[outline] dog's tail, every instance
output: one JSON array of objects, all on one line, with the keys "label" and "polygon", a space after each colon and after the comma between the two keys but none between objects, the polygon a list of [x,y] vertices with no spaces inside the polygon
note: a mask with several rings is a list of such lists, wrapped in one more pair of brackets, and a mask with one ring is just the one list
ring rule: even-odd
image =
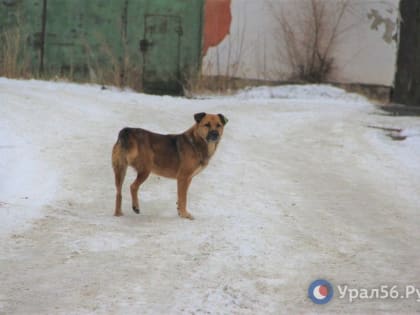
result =
[{"label": "dog's tail", "polygon": [[[112,165],[114,170],[115,176],[115,182],[117,189],[117,193],[121,194],[121,187],[125,177],[126,171],[128,165],[127,158],[127,153],[130,147],[130,128],[123,128],[119,133],[117,141],[113,147],[112,154]],[[119,212],[116,209],[116,216]],[[122,197],[117,195],[117,199]],[[121,206],[117,206],[117,208]]]},{"label": "dog's tail", "polygon": [[121,209],[122,193],[121,195],[122,188],[128,165],[127,157],[127,153],[130,145],[130,128],[123,128],[119,133],[117,141],[113,147],[112,154],[112,166],[114,171],[115,179],[115,183],[117,191],[116,198],[115,215],[118,216],[122,215]]},{"label": "dog's tail", "polygon": [[120,144],[122,149],[126,151],[129,150],[130,146],[130,128],[126,127],[119,132],[117,143],[119,143]]},{"label": "dog's tail", "polygon": [[125,170],[127,166],[127,162],[126,157],[128,152],[130,148],[130,135],[131,131],[130,128],[125,127],[121,130],[118,135],[118,139],[113,147],[112,154],[112,162],[114,170],[116,171],[125,173]]}]

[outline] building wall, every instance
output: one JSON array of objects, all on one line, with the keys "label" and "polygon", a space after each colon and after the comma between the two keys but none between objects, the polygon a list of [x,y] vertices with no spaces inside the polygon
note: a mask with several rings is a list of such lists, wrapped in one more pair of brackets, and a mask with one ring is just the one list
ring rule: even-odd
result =
[{"label": "building wall", "polygon": [[[203,59],[202,72],[207,75],[225,75],[251,79],[272,80],[287,80],[293,78],[293,70],[287,57],[287,49],[292,43],[285,43],[280,30],[282,21],[285,17],[295,34],[296,40],[305,43],[305,38],[304,29],[311,30],[311,0],[231,0],[206,0],[212,2],[229,2],[232,19],[229,31],[221,42],[207,49]],[[331,48],[331,56],[333,60],[332,70],[327,79],[335,82],[392,85],[396,60],[396,41],[398,10],[398,0],[369,1],[359,0],[349,0],[346,8],[338,26],[337,32],[338,36]],[[319,0],[325,4],[325,29],[334,27],[337,16],[337,5],[341,1]],[[329,33],[326,29],[324,34]]]}]

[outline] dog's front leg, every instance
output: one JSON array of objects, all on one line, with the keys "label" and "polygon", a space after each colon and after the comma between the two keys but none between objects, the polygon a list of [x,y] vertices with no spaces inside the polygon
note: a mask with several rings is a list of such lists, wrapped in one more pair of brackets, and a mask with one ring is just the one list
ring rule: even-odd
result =
[{"label": "dog's front leg", "polygon": [[187,194],[188,188],[191,182],[192,177],[178,177],[177,180],[178,200],[178,212],[179,216],[183,218],[194,219],[192,215],[186,210],[187,202]]}]

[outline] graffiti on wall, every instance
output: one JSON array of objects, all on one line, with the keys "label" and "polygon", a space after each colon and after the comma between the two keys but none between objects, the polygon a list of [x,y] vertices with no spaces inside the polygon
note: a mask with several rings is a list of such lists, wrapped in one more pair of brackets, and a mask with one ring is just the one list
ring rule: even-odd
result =
[{"label": "graffiti on wall", "polygon": [[391,14],[394,13],[392,9],[386,11],[390,16],[388,17],[384,17],[379,11],[375,9],[371,9],[369,13],[367,15],[368,19],[372,21],[370,28],[374,30],[378,30],[382,25],[384,26],[383,37],[382,35],[383,40],[387,43],[391,43],[394,39],[395,42],[397,38],[397,34],[396,29],[397,23],[391,19]]}]

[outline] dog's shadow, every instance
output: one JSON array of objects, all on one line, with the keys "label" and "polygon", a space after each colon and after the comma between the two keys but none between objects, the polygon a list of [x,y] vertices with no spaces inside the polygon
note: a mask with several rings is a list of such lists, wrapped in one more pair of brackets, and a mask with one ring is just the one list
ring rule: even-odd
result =
[{"label": "dog's shadow", "polygon": [[157,223],[161,224],[177,222],[177,221],[181,220],[177,213],[176,205],[169,205],[166,203],[157,204],[154,200],[153,202],[143,202],[139,214],[130,209],[125,210],[124,214],[121,218],[124,222],[124,224],[134,225],[145,224],[145,223],[150,224]]}]

